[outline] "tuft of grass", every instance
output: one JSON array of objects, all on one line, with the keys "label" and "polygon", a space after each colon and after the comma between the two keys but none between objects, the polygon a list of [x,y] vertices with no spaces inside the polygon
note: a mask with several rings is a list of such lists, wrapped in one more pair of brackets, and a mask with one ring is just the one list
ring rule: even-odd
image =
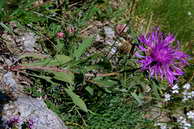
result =
[{"label": "tuft of grass", "polygon": [[170,32],[176,35],[177,39],[184,42],[184,43],[189,41],[193,40],[194,34],[193,28],[194,26],[194,14],[193,16],[194,1],[190,0],[185,1],[179,0],[170,0],[167,2],[168,1],[158,0],[159,1],[154,0],[144,1],[146,0],[141,0],[137,2],[137,8],[135,11],[135,15],[145,18],[148,20],[149,20],[149,15],[152,14],[153,16],[152,22],[154,26],[159,26],[164,32],[168,33]]}]

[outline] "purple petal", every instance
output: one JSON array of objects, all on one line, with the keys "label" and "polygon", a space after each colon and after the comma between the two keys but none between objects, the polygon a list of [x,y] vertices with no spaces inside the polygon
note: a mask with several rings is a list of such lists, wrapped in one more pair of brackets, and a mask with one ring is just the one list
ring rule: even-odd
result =
[{"label": "purple petal", "polygon": [[148,50],[141,45],[139,45],[138,47],[141,51],[145,51]]},{"label": "purple petal", "polygon": [[140,58],[144,58],[145,56],[140,55],[137,51],[135,54],[136,57]]},{"label": "purple petal", "polygon": [[165,38],[164,43],[167,45],[175,41],[175,37],[172,35],[170,34]]}]

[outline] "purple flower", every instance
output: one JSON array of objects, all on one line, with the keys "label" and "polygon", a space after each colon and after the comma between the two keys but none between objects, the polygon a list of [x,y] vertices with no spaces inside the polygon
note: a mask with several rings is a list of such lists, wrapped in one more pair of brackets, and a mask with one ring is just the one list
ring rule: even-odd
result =
[{"label": "purple flower", "polygon": [[8,127],[12,127],[19,123],[20,121],[20,120],[19,116],[15,116],[13,117],[9,120],[7,122]]},{"label": "purple flower", "polygon": [[26,129],[27,128],[28,129],[32,129],[34,125],[34,120],[30,119],[29,119],[25,121],[24,121],[22,125],[22,127]]},{"label": "purple flower", "polygon": [[31,119],[29,119],[27,123],[28,123],[27,126],[29,129],[33,129],[32,128],[34,124],[34,121]]},{"label": "purple flower", "polygon": [[171,34],[165,35],[157,28],[156,30],[151,33],[149,33],[146,35],[141,35],[138,39],[143,44],[139,45],[139,49],[145,54],[143,55],[139,54],[141,53],[136,53],[136,56],[140,58],[138,62],[141,66],[141,69],[149,72],[151,77],[153,76],[158,77],[159,77],[166,80],[171,84],[173,84],[174,80],[177,80],[177,76],[182,75],[184,73],[182,69],[184,66],[188,64],[187,60],[188,56],[176,47],[175,47],[171,44],[175,41],[175,37]]}]

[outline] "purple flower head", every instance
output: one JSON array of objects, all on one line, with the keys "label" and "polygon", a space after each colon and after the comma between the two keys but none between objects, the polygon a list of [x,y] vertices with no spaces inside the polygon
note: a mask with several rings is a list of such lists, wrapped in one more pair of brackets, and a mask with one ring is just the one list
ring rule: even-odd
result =
[{"label": "purple flower head", "polygon": [[22,125],[23,128],[32,129],[34,125],[34,120],[30,119],[29,119],[25,121],[24,121]]},{"label": "purple flower head", "polygon": [[19,123],[20,121],[20,120],[19,116],[15,116],[13,117],[9,120],[7,122],[8,127],[12,127]]},{"label": "purple flower head", "polygon": [[158,77],[159,77],[166,80],[171,84],[176,80],[177,80],[177,76],[182,75],[184,73],[182,69],[184,66],[188,64],[187,60],[188,56],[184,53],[177,48],[179,47],[175,47],[171,44],[175,41],[175,37],[171,34],[165,35],[157,28],[156,30],[151,33],[149,33],[146,35],[142,35],[138,38],[141,43],[142,43],[139,47],[140,51],[141,51],[145,54],[143,55],[136,53],[136,57],[140,58],[138,62],[141,66],[141,69],[149,72],[151,77],[153,76]]},{"label": "purple flower head", "polygon": [[33,125],[34,125],[34,121],[31,119],[29,119],[28,122],[28,128],[31,129],[32,129]]}]

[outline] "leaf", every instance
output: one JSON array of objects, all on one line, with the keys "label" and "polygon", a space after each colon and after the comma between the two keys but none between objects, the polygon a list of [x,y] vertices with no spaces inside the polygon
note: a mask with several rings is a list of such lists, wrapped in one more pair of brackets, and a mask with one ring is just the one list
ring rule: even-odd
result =
[{"label": "leaf", "polygon": [[73,60],[67,63],[67,64],[69,68],[76,67],[80,64],[83,63],[85,63],[91,60],[99,59],[102,55],[98,54],[97,55],[96,53],[92,55],[85,58],[81,58],[78,60]]},{"label": "leaf", "polygon": [[33,53],[29,53],[27,54],[23,54],[18,58],[21,59],[29,57],[37,59],[41,59],[46,57],[41,56],[38,54]]},{"label": "leaf", "polygon": [[55,58],[46,58],[36,62],[28,64],[26,64],[24,65],[31,66],[59,66],[64,64],[72,60],[72,58],[68,56],[62,55],[56,55]]},{"label": "leaf", "polygon": [[51,100],[47,100],[45,101],[49,109],[50,109],[56,113],[60,114],[61,113],[60,110],[60,105],[57,105],[53,103],[52,102]]},{"label": "leaf", "polygon": [[131,94],[136,100],[139,104],[140,107],[143,103],[143,101],[142,101],[140,96],[139,96],[135,93],[131,93]]},{"label": "leaf", "polygon": [[97,77],[96,79],[95,77],[95,79],[90,82],[92,82],[97,85],[101,87],[107,88],[112,87],[117,84],[117,82],[112,80],[107,80],[109,79],[105,80],[101,80],[101,79]]},{"label": "leaf", "polygon": [[56,55],[54,60],[51,61],[48,66],[57,66],[62,65],[72,60],[72,58],[68,56],[62,55]]},{"label": "leaf", "polygon": [[12,28],[8,25],[4,24],[5,23],[0,22],[0,26],[4,28],[7,32],[9,32],[14,35]]},{"label": "leaf", "polygon": [[52,59],[50,58],[46,58],[44,59],[39,60],[41,61],[37,61],[33,63],[28,64],[24,64],[22,65],[29,66],[46,66],[50,63]]},{"label": "leaf", "polygon": [[49,71],[49,72],[54,74],[54,79],[66,82],[72,84],[73,84],[74,80],[74,74],[71,72],[59,72]]},{"label": "leaf", "polygon": [[89,86],[88,86],[84,89],[86,89],[86,92],[87,90],[89,94],[92,95],[94,94],[94,90]]},{"label": "leaf", "polygon": [[2,8],[5,4],[5,0],[1,0],[0,3],[0,8],[2,11]]},{"label": "leaf", "polygon": [[158,90],[160,90],[160,87],[153,81],[152,80],[152,85],[151,85],[154,92],[154,94],[159,100],[160,98],[160,96]]},{"label": "leaf", "polygon": [[66,93],[71,97],[75,105],[78,105],[76,106],[80,107],[80,109],[86,112],[88,112],[88,110],[84,101],[77,95],[73,92],[71,88],[65,88]]},{"label": "leaf", "polygon": [[51,80],[52,78],[48,76],[38,75],[27,73],[25,73],[31,76],[43,79],[50,83],[54,85],[56,85],[56,83],[55,83]]},{"label": "leaf", "polygon": [[83,26],[83,25],[87,23],[85,22],[92,18],[92,15],[93,17],[96,13],[97,12],[101,9],[97,8],[93,5],[94,6],[91,5],[89,9],[88,10],[87,12],[86,10],[84,17],[83,18],[79,20],[79,25]]},{"label": "leaf", "polygon": [[91,38],[87,39],[85,39],[81,45],[80,43],[80,47],[79,45],[78,49],[75,50],[73,55],[77,60],[80,56],[81,58],[81,55],[85,52],[87,48],[89,48],[92,44],[93,39]]}]

